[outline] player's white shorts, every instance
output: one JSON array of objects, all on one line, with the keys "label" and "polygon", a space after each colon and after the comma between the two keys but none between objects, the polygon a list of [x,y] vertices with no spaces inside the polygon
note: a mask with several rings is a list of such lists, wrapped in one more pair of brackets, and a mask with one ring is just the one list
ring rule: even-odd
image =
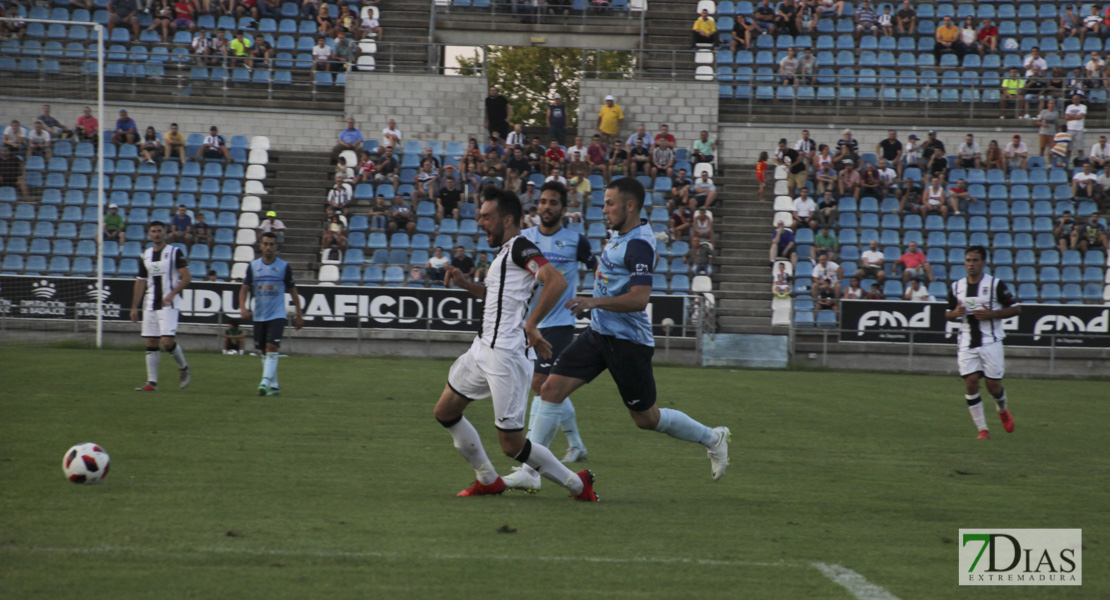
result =
[{"label": "player's white shorts", "polygon": [[977,348],[960,349],[958,353],[958,363],[960,375],[962,377],[981,371],[985,377],[990,379],[1001,380],[1005,372],[1003,342],[993,342]]},{"label": "player's white shorts", "polygon": [[525,412],[530,391],[535,361],[522,350],[512,351],[490,348],[476,337],[469,350],[455,361],[449,372],[448,384],[456,393],[470,400],[492,397],[495,425],[498,429],[510,431],[523,429]]},{"label": "player's white shorts", "polygon": [[176,335],[176,330],[178,325],[179,309],[173,308],[163,308],[157,311],[143,309],[142,330],[141,337],[161,337],[165,336],[172,337]]}]

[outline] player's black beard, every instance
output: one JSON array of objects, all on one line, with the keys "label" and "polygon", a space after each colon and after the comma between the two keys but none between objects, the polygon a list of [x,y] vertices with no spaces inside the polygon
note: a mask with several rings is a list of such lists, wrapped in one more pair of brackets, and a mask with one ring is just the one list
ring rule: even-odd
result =
[{"label": "player's black beard", "polygon": [[561,223],[563,217],[559,216],[549,221],[545,216],[541,216],[541,225],[546,228],[552,228]]}]

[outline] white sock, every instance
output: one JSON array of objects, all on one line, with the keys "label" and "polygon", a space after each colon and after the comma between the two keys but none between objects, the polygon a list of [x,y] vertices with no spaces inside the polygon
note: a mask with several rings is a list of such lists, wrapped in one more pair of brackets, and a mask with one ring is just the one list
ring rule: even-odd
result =
[{"label": "white sock", "polygon": [[999,413],[1003,412],[1007,410],[1007,398],[1006,391],[1002,387],[1000,396],[992,396],[996,403],[996,408]]},{"label": "white sock", "polygon": [[974,395],[965,395],[969,411],[978,430],[988,430],[987,426],[982,403],[979,393]]},{"label": "white sock", "polygon": [[263,371],[263,379],[270,381],[270,387],[277,387],[277,378],[276,374],[278,361],[278,352],[267,352],[263,361],[264,368]]},{"label": "white sock", "polygon": [[458,422],[447,428],[453,439],[455,448],[459,451],[475,470],[477,480],[484,485],[491,484],[497,480],[498,476],[481,443],[478,433],[464,416]]},{"label": "white sock", "polygon": [[156,384],[158,381],[158,372],[160,361],[160,352],[157,348],[152,351],[148,349],[146,353],[147,381]]},{"label": "white sock", "polygon": [[565,487],[574,494],[582,493],[583,485],[581,479],[556,458],[548,448],[533,442],[525,466],[530,467],[546,478]]},{"label": "white sock", "polygon": [[173,358],[177,364],[179,369],[184,368],[188,366],[184,356],[182,348],[179,344],[175,343],[173,349],[169,351],[170,354]]},{"label": "white sock", "polygon": [[707,447],[714,439],[712,430],[706,426],[696,421],[680,411],[663,407],[660,411],[660,418],[655,430],[675,438],[700,444]]}]

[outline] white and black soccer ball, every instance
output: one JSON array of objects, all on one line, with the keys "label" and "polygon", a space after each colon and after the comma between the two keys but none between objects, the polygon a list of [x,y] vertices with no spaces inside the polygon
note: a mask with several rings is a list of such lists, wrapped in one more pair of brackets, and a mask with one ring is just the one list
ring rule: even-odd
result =
[{"label": "white and black soccer ball", "polygon": [[100,446],[94,443],[83,443],[74,446],[67,451],[63,459],[63,470],[67,479],[74,483],[87,485],[99,483],[108,474],[110,461],[108,453]]}]

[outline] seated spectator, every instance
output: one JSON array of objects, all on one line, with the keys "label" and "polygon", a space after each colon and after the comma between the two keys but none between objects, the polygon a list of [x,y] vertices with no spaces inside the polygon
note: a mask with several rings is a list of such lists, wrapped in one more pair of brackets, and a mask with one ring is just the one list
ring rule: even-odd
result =
[{"label": "seated spectator", "polygon": [[676,161],[676,154],[667,141],[656,145],[651,154],[651,171],[650,176],[653,178],[661,176],[673,177],[673,168]]},{"label": "seated spectator", "polygon": [[99,127],[98,121],[96,117],[92,115],[91,108],[87,106],[83,108],[82,116],[77,119],[74,130],[79,141],[88,141],[95,142]]},{"label": "seated spectator", "polygon": [[675,205],[688,205],[690,200],[690,195],[691,187],[693,182],[687,178],[687,174],[686,169],[679,168],[677,176],[672,180],[671,198],[668,204],[668,209],[673,210]]},{"label": "seated spectator", "polygon": [[185,152],[186,148],[186,139],[179,131],[177,123],[171,123],[170,130],[164,137],[162,144],[165,159],[169,159],[176,154],[179,158],[181,164],[184,165],[187,160]]},{"label": "seated spectator", "polygon": [[1082,25],[1079,30],[1079,35],[1081,43],[1089,36],[1096,38],[1100,37],[1102,30],[1102,19],[1098,12],[1098,7],[1092,4],[1090,7],[1089,15],[1085,16],[1082,22]]},{"label": "seated spectator", "polygon": [[691,162],[695,164],[700,163],[712,163],[715,158],[717,140],[709,137],[709,133],[706,129],[699,132],[699,139],[692,144]]},{"label": "seated spectator", "polygon": [[870,290],[864,297],[864,299],[873,300],[884,300],[885,296],[882,291],[878,283],[873,283]]},{"label": "seated spectator", "polygon": [[[337,248],[339,252],[346,251],[348,242],[346,224],[341,214],[336,213],[331,213],[328,218],[322,237],[321,250],[327,250],[330,248]],[[339,258],[338,253],[335,253],[335,259]]]},{"label": "seated spectator", "polygon": [[[558,144],[556,140],[550,140],[548,149],[545,154],[545,159],[544,163],[546,175],[550,175],[556,170],[561,171],[566,165],[566,153]],[[632,176],[636,175],[633,171]]]},{"label": "seated spectator", "polygon": [[206,66],[218,63],[218,56],[215,50],[215,43],[206,30],[201,27],[195,34],[192,41],[192,46],[194,54],[196,58],[196,63],[201,66]]},{"label": "seated spectator", "polygon": [[966,134],[965,142],[958,147],[957,163],[960,168],[968,169],[975,168],[981,168],[981,151],[979,146],[975,140],[973,134]]},{"label": "seated spectator", "polygon": [[196,30],[195,18],[196,20],[197,9],[193,2],[189,0],[172,0],[172,13],[173,19],[171,26],[174,31],[187,31],[192,32]]},{"label": "seated spectator", "polygon": [[894,16],[892,13],[892,9],[890,4],[884,4],[882,8],[882,13],[878,14],[876,18],[876,24],[880,32],[883,37],[894,37]]},{"label": "seated spectator", "polygon": [[129,117],[125,109],[121,109],[112,138],[112,143],[117,145],[124,144],[134,144],[138,142],[139,134],[135,121]]},{"label": "seated spectator", "polygon": [[311,72],[330,72],[333,67],[333,50],[326,43],[326,38],[322,36],[317,39],[317,43],[312,49],[313,61],[311,67]]},{"label": "seated spectator", "polygon": [[921,147],[918,136],[912,134],[908,136],[908,140],[904,147],[904,151],[901,162],[898,165],[898,175],[901,179],[903,175],[905,167],[919,167],[921,159]]},{"label": "seated spectator", "polygon": [[503,190],[511,192],[518,195],[523,192],[518,170],[510,168],[506,168],[506,175],[502,187]]},{"label": "seated spectator", "polygon": [[709,276],[712,270],[713,244],[706,240],[702,239],[691,244],[687,254],[683,256],[683,262],[692,266],[692,275],[696,276],[700,275]]},{"label": "seated spectator", "polygon": [[822,225],[819,232],[814,236],[814,243],[811,247],[810,254],[810,261],[817,264],[819,258],[826,255],[831,261],[836,259],[838,248],[838,239],[830,226]]},{"label": "seated spectator", "polygon": [[[388,147],[394,147],[400,145],[403,137],[402,133],[397,127],[397,125],[394,119],[390,118],[387,123],[387,127],[382,129],[382,145]],[[472,145],[476,146],[476,142]]]},{"label": "seated spectator", "polygon": [[1058,248],[1061,253],[1073,248],[1075,240],[1072,234],[1076,226],[1076,222],[1070,210],[1064,210],[1054,226],[1053,234],[1057,241]]},{"label": "seated spectator", "polygon": [[1110,203],[1106,202],[1110,197],[1110,163],[1103,167],[1103,171],[1096,181],[1096,186],[1093,188],[1095,193],[1094,198],[1099,207],[1100,211],[1105,211]]},{"label": "seated spectator", "polygon": [[993,169],[997,169],[1004,170],[1005,166],[1004,159],[1001,148],[996,140],[991,140],[988,145],[985,155],[985,161],[984,168],[988,170]]},{"label": "seated spectator", "polygon": [[795,72],[795,80],[798,85],[814,85],[817,66],[817,60],[810,48],[805,48],[802,55],[799,57],[797,68]]},{"label": "seated spectator", "polygon": [[937,148],[933,153],[932,157],[929,162],[926,170],[930,175],[938,178],[943,182],[946,178],[948,170],[948,163],[943,149]]},{"label": "seated spectator", "polygon": [[799,196],[794,199],[792,212],[794,219],[792,228],[796,231],[803,227],[807,227],[811,229],[816,229],[817,225],[816,215],[817,207],[815,202],[808,194],[807,188],[802,187],[798,190]]},{"label": "seated spectator", "polygon": [[485,281],[490,265],[490,260],[485,252],[479,252],[478,259],[475,263],[475,281],[481,283]]},{"label": "seated spectator", "polygon": [[419,266],[411,266],[408,281],[411,283],[425,283],[429,280],[427,274],[424,268]]},{"label": "seated spectator", "polygon": [[1059,26],[1057,34],[1058,40],[1062,42],[1065,38],[1072,37],[1076,37],[1079,31],[1079,16],[1075,13],[1072,5],[1068,4],[1059,14]]},{"label": "seated spectator", "polygon": [[368,215],[371,230],[378,231],[385,231],[388,227],[391,207],[385,201],[383,194],[378,194],[376,197],[369,210]]},{"label": "seated spectator", "polygon": [[251,59],[251,52],[252,44],[250,40],[246,39],[242,30],[236,30],[234,39],[230,41],[228,54],[230,58],[229,63],[229,68],[234,68],[241,65],[249,70],[253,69],[253,62]]},{"label": "seated spectator", "polygon": [[747,50],[751,49],[752,39],[762,33],[763,31],[758,22],[748,18],[743,15],[736,15],[734,28],[731,33],[730,46],[729,44],[730,51],[735,52],[739,50]]},{"label": "seated spectator", "polygon": [[850,196],[858,200],[861,194],[861,175],[856,171],[854,163],[850,158],[843,161],[843,168],[838,177],[839,194],[841,197]]},{"label": "seated spectator", "polygon": [[[546,149],[543,147],[538,138],[532,138],[529,144],[524,150],[524,154],[529,164],[530,169],[530,173],[542,174],[546,174],[544,165],[545,161]],[[559,146],[557,140],[555,145]]]},{"label": "seated spectator", "polygon": [[144,161],[148,164],[156,164],[155,158],[164,153],[163,144],[153,126],[148,126],[139,145],[139,151]]},{"label": "seated spectator", "polygon": [[[843,268],[837,263],[827,254],[823,254],[818,257],[818,263],[813,269],[813,273],[812,277],[814,281],[823,284],[827,284],[832,291],[834,298],[839,298],[840,294],[840,282],[844,276]],[[816,296],[816,287],[814,290]]]},{"label": "seated spectator", "polygon": [[202,243],[211,248],[213,244],[212,229],[206,221],[205,213],[202,211],[197,213],[196,221],[193,223],[191,233],[193,240],[193,244]]},{"label": "seated spectator", "polygon": [[507,149],[522,148],[527,142],[527,137],[523,130],[523,124],[518,123],[513,126],[513,131],[510,132],[506,140],[506,145]]},{"label": "seated spectator", "polygon": [[608,181],[615,175],[624,175],[627,170],[629,155],[621,140],[617,139],[613,141],[613,146],[609,151],[607,161],[603,168],[605,180]]},{"label": "seated spectator", "polygon": [[468,280],[474,280],[476,267],[473,259],[466,253],[466,249],[462,246],[458,246],[455,250],[455,254],[451,261],[451,265],[461,273]]},{"label": "seated spectator", "polygon": [[551,174],[545,179],[544,183],[551,182],[553,181],[561,184],[564,186],[568,185],[567,179],[562,175],[562,170],[557,167],[551,170]]},{"label": "seated spectator", "polygon": [[626,141],[626,147],[630,150],[638,144],[638,142],[650,150],[650,148],[654,142],[653,138],[647,133],[644,124],[639,124],[636,129],[636,132],[629,136]]},{"label": "seated spectator", "polygon": [[779,62],[779,80],[782,85],[795,85],[795,73],[798,67],[799,62],[794,47],[789,47],[785,56]]},{"label": "seated spectator", "polygon": [[886,277],[884,269],[885,256],[878,248],[878,244],[876,240],[872,239],[869,243],[869,248],[861,254],[858,271],[855,273],[855,277],[861,280],[871,278],[876,279],[880,284],[885,281]]},{"label": "seated spectator", "polygon": [[1008,101],[1013,103],[1018,113],[1023,114],[1027,111],[1025,87],[1026,83],[1025,79],[1020,75],[1017,67],[1011,67],[1007,76],[1002,82],[1002,92],[1000,96],[1000,109],[1001,113],[1000,118],[1005,118],[1006,114],[1006,105]]},{"label": "seated spectator", "polygon": [[711,209],[716,203],[717,193],[716,188],[713,182],[709,177],[708,171],[702,171],[700,178],[694,181],[691,191],[691,199],[690,206],[691,210],[704,206]]},{"label": "seated spectator", "polygon": [[49,162],[52,156],[53,142],[53,138],[50,132],[45,127],[44,123],[40,120],[36,120],[33,125],[31,130],[26,137],[27,150],[29,156],[43,156],[45,161]]},{"label": "seated spectator", "polygon": [[924,191],[918,183],[910,176],[904,181],[900,200],[899,211],[899,215],[905,215],[907,212],[917,214],[920,212],[922,202],[921,198]]},{"label": "seated spectator", "polygon": [[217,65],[224,65],[226,64],[230,46],[228,38],[228,34],[224,28],[218,28],[216,34],[211,41],[211,63]]},{"label": "seated spectator", "polygon": [[454,178],[449,178],[446,182],[446,187],[438,191],[435,196],[436,200],[436,214],[437,222],[441,222],[444,218],[449,217],[457,221],[460,214],[460,206],[462,203],[462,190],[458,188]]},{"label": "seated spectator", "polygon": [[864,163],[862,171],[860,173],[860,192],[861,196],[871,197],[881,199],[883,196],[884,187],[878,171],[876,167],[870,163]]},{"label": "seated spectator", "polygon": [[985,18],[982,22],[976,39],[977,43],[977,49],[981,56],[987,52],[996,53],[998,49],[999,32],[997,26],[993,25],[990,18]]},{"label": "seated spectator", "polygon": [[1110,144],[1107,143],[1107,137],[1104,135],[1100,135],[1097,142],[1092,146],[1088,155],[1094,170],[1103,169],[1110,164]]},{"label": "seated spectator", "polygon": [[[5,17],[10,20],[0,21],[0,37],[18,39],[22,39],[26,32],[27,24],[20,13],[15,3],[5,9],[4,5],[0,5],[0,17]],[[79,2],[87,2],[88,6],[83,6],[88,10],[93,10],[93,6],[91,0],[77,0],[72,3],[79,6]]]},{"label": "seated spectator", "polygon": [[838,219],[838,209],[839,199],[833,193],[831,189],[824,191],[821,200],[817,203],[816,219],[819,226],[836,226]]},{"label": "seated spectator", "polygon": [[939,65],[941,55],[950,52],[956,54],[958,61],[962,62],[964,54],[966,50],[963,44],[960,40],[959,28],[954,25],[951,18],[946,16],[942,20],[942,24],[936,28],[935,32],[934,55],[936,61]]},{"label": "seated spectator", "polygon": [[1090,164],[1085,164],[1080,172],[1075,173],[1072,179],[1071,189],[1072,197],[1077,197],[1094,198],[1094,189],[1097,185],[1098,176],[1093,171]]},{"label": "seated spectator", "polygon": [[948,215],[948,210],[945,191],[941,183],[941,178],[935,175],[931,177],[931,183],[925,190],[923,196],[923,201],[920,210],[920,214],[923,220],[930,214],[936,213],[946,218]]},{"label": "seated spectator", "polygon": [[882,190],[884,195],[895,196],[898,194],[898,186],[897,175],[894,169],[890,167],[886,159],[879,157],[877,170]]},{"label": "seated spectator", "polygon": [[[495,149],[488,150],[482,165],[484,172],[488,175],[499,178],[504,176],[505,169],[505,165]],[[579,166],[573,164],[572,162],[572,166]]]},{"label": "seated spectator", "polygon": [[633,147],[629,150],[628,177],[636,177],[638,174],[649,175],[651,166],[651,154],[647,146],[645,146],[642,138],[637,138]]},{"label": "seated spectator", "polygon": [[386,146],[384,152],[380,157],[376,166],[375,182],[380,183],[390,183],[396,187],[399,183],[400,179],[398,174],[400,169],[398,161],[394,155],[392,146]]},{"label": "seated spectator", "polygon": [[394,197],[394,203],[391,210],[391,221],[389,224],[389,233],[404,232],[411,234],[415,232],[416,226],[411,200],[407,201],[400,195]]},{"label": "seated spectator", "polygon": [[947,151],[945,144],[938,138],[935,130],[928,131],[926,140],[921,144],[921,167],[925,170],[929,169],[930,164],[934,157],[934,153],[938,150]]},{"label": "seated spectator", "polygon": [[959,215],[968,211],[971,204],[980,201],[978,197],[971,196],[969,190],[967,182],[963,178],[957,180],[957,184],[949,189],[949,205],[955,215]]},{"label": "seated spectator", "polygon": [[801,34],[810,35],[814,35],[821,13],[816,0],[800,0],[796,16],[795,30]]},{"label": "seated spectator", "polygon": [[1015,134],[1010,142],[1002,152],[1007,162],[1008,170],[1021,169],[1026,169],[1029,152],[1025,143],[1021,140],[1021,136]]},{"label": "seated spectator", "polygon": [[364,140],[363,135],[357,127],[354,119],[349,117],[346,122],[348,126],[338,134],[337,143],[332,150],[332,159],[334,160],[343,152],[349,150],[357,153],[363,151],[363,144]]},{"label": "seated spectator", "polygon": [[715,246],[716,245],[713,227],[713,220],[711,215],[709,215],[707,210],[704,206],[699,208],[693,216],[691,228],[691,245],[695,245],[702,241],[706,241]]},{"label": "seated spectator", "polygon": [[366,150],[359,150],[359,160],[354,169],[354,184],[364,183],[373,184],[377,167],[373,160],[370,152]]},{"label": "seated spectator", "polygon": [[780,221],[776,224],[776,228],[772,236],[770,251],[770,263],[773,265],[776,260],[781,259],[791,260],[792,267],[796,268],[797,262],[797,254],[795,244],[793,231],[787,227]]},{"label": "seated spectator", "polygon": [[831,17],[835,16],[838,20],[842,15],[844,4],[844,0],[818,0],[816,5],[819,13],[822,17]]},{"label": "seated spectator", "polygon": [[773,35],[775,31],[776,27],[775,23],[777,14],[775,8],[770,4],[769,0],[760,0],[759,4],[755,6],[753,13],[753,19],[762,32],[765,32]]},{"label": "seated spectator", "polygon": [[340,29],[337,33],[333,50],[333,59],[336,71],[352,70],[357,63],[358,58],[361,54],[361,49],[356,41],[348,37],[349,34]]},{"label": "seated spectator", "polygon": [[115,27],[122,26],[130,28],[132,35],[132,39],[138,38],[140,29],[139,14],[139,10],[136,0],[110,0],[107,4],[107,11],[110,15],[107,25],[108,38],[111,38],[111,34]]},{"label": "seated spectator", "polygon": [[126,220],[119,212],[117,204],[113,203],[108,205],[108,212],[103,219],[103,241],[115,241],[121,248],[126,241]]},{"label": "seated spectator", "polygon": [[522,229],[526,229],[540,226],[541,220],[538,211],[538,207],[532,207],[526,212],[524,216]]},{"label": "seated spectator", "polygon": [[259,235],[266,233],[274,233],[279,244],[283,242],[286,228],[283,222],[277,219],[277,213],[271,210],[266,212],[265,217],[260,223],[257,229]]},{"label": "seated spectator", "polygon": [[520,196],[522,207],[522,209],[526,212],[529,207],[538,205],[541,192],[536,189],[535,182],[530,180],[525,183],[525,191]]},{"label": "seated spectator", "polygon": [[672,241],[682,241],[692,227],[693,223],[693,214],[687,205],[677,205],[671,212],[669,233]]},{"label": "seated spectator", "polygon": [[842,138],[837,141],[836,150],[836,154],[833,159],[834,168],[841,169],[845,161],[849,160],[856,165],[860,165],[859,146],[858,142],[853,136],[851,129],[845,129],[842,134]]},{"label": "seated spectator", "polygon": [[506,168],[510,170],[515,170],[521,178],[526,178],[531,172],[531,166],[528,160],[525,158],[523,148],[520,146],[513,147],[511,155],[506,163]]},{"label": "seated spectator", "polygon": [[855,29],[857,41],[865,35],[876,36],[879,32],[879,27],[876,14],[871,5],[869,0],[864,0],[855,12]]},{"label": "seated spectator", "polygon": [[71,138],[74,132],[67,128],[59,121],[51,115],[51,108],[49,104],[44,104],[42,107],[42,114],[36,120],[41,121],[46,129],[51,135],[53,140]]},{"label": "seated spectator", "polygon": [[922,284],[923,282],[920,277],[914,277],[909,285],[905,289],[903,296],[904,300],[921,302],[930,301],[934,301],[935,299]]},{"label": "seated spectator", "polygon": [[374,36],[378,42],[383,39],[383,30],[381,25],[379,19],[375,18],[375,11],[367,11],[366,15],[361,22],[361,32],[363,37]]},{"label": "seated spectator", "polygon": [[357,39],[360,37],[361,23],[356,13],[352,11],[351,6],[341,5],[332,32],[338,39],[339,33],[343,33],[346,37]]},{"label": "seated spectator", "polygon": [[861,280],[857,277],[853,276],[850,280],[849,286],[842,290],[842,299],[863,299],[865,294],[864,290],[861,287]]},{"label": "seated spectator", "polygon": [[692,29],[693,33],[693,42],[695,45],[700,44],[706,44],[715,45],[717,28],[713,18],[709,16],[708,10],[703,9],[699,17],[695,22]]},{"label": "seated spectator", "polygon": [[209,135],[205,136],[202,143],[197,152],[196,159],[215,160],[224,159],[225,163],[231,163],[229,148],[224,137],[220,135],[216,126],[210,126]]},{"label": "seated spectator", "polygon": [[1098,213],[1094,212],[1082,227],[1075,227],[1072,232],[1073,248],[1083,253],[1092,249],[1100,249],[1105,252],[1108,246],[1107,233],[1106,227],[1102,224]]},{"label": "seated spectator", "polygon": [[192,233],[192,226],[193,222],[191,218],[187,213],[187,209],[185,205],[180,205],[171,220],[170,226],[170,230],[166,237],[168,243],[173,243],[178,242],[186,244],[190,248],[193,242]]},{"label": "seated spectator", "polygon": [[787,273],[785,267],[785,262],[781,261],[777,263],[777,268],[774,274],[774,278],[772,290],[775,295],[780,298],[785,298],[789,297],[792,291],[791,278]]},{"label": "seated spectator", "polygon": [[815,172],[815,188],[818,193],[824,194],[828,192],[832,192],[838,190],[838,185],[839,177],[837,173],[833,168],[831,162],[829,162]]},{"label": "seated spectator", "polygon": [[429,280],[434,283],[438,282],[443,283],[446,268],[451,262],[451,257],[444,253],[444,249],[440,246],[436,246],[425,267]]},{"label": "seated spectator", "polygon": [[793,0],[784,0],[778,4],[774,23],[776,30],[780,32],[795,35],[799,33],[797,29],[797,6]]},{"label": "seated spectator", "polygon": [[325,205],[325,210],[331,209],[336,213],[348,218],[352,194],[350,189],[342,175],[335,175],[333,187],[329,189]]},{"label": "seated spectator", "polygon": [[815,309],[815,313],[821,310],[827,310],[838,311],[838,304],[835,290],[828,281],[819,281],[815,287],[815,296],[816,300]]},{"label": "seated spectator", "polygon": [[960,41],[964,46],[966,53],[978,53],[982,54],[979,47],[978,40],[978,31],[974,23],[973,17],[967,16],[963,24],[960,28]]},{"label": "seated spectator", "polygon": [[607,171],[608,153],[607,147],[601,144],[600,135],[592,136],[591,144],[587,149],[587,163],[590,173],[587,173],[587,177],[594,172],[599,172],[604,175]]},{"label": "seated spectator", "polygon": [[420,169],[414,177],[413,181],[415,185],[413,195],[418,200],[424,198],[431,199],[436,197],[436,184],[439,177],[439,173],[434,167],[432,161],[424,161]]},{"label": "seated spectator", "polygon": [[[272,69],[272,62],[275,57],[275,48],[264,38],[259,38],[255,40],[251,53],[251,66],[257,63],[268,69]],[[272,0],[264,0],[265,3]]]},{"label": "seated spectator", "polygon": [[906,253],[901,256],[895,263],[895,268],[902,266],[902,280],[904,284],[909,282],[911,278],[921,277],[923,275],[928,277],[929,282],[935,281],[931,265],[926,260],[926,255],[917,246],[916,242],[910,240]]},{"label": "seated spectator", "polygon": [[895,31],[899,36],[916,34],[917,28],[917,15],[909,0],[903,0],[899,9],[895,16]]},{"label": "seated spectator", "polygon": [[345,157],[338,157],[334,171],[334,175],[337,176],[342,177],[344,182],[347,183],[354,184],[355,176],[355,169],[348,166]]}]

